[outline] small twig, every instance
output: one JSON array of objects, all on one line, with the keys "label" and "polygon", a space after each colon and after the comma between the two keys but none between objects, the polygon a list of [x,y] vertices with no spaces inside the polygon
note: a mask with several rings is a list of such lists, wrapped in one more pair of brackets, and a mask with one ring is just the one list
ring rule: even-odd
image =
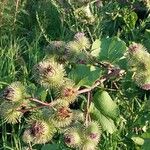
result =
[{"label": "small twig", "polygon": [[25,98],[33,102],[35,102],[41,105],[41,106],[32,107],[27,109],[22,109],[16,110],[22,112],[23,113],[34,110],[39,108],[46,107],[46,106],[49,107],[53,107],[57,102],[58,101],[53,101],[49,103],[43,102],[35,98],[29,97],[27,98]]},{"label": "small twig", "polygon": [[87,127],[89,120],[89,116],[90,118],[89,114],[89,110],[91,98],[91,92],[89,90],[88,94],[87,105],[86,104],[85,115],[85,124]]},{"label": "small twig", "polygon": [[[91,102],[91,91],[100,85],[105,81],[110,79],[112,77],[117,77],[122,76],[122,75],[124,72],[125,71],[118,68],[112,68],[112,69],[108,71],[110,72],[106,75],[102,77],[98,80],[96,81],[94,85],[89,88],[82,89],[78,91],[78,95],[84,93],[88,93],[88,98],[87,107],[85,113],[85,118],[87,123],[85,124],[87,124],[89,119],[88,110],[90,106]],[[49,103],[45,102],[43,102],[35,98],[30,97],[26,97],[26,99],[31,100],[29,101],[35,102],[41,105],[42,106],[38,106],[26,109],[21,109],[17,111],[21,111],[22,113],[26,113],[25,112],[34,110],[38,108],[47,107],[45,106],[52,107],[55,105],[56,105],[57,101],[55,101],[55,100]]]},{"label": "small twig", "polygon": [[26,109],[22,109],[16,110],[21,112],[24,113],[38,109],[43,107],[47,107],[45,106],[36,106],[38,107],[34,107]]},{"label": "small twig", "polygon": [[50,103],[43,102],[35,98],[30,97],[26,98],[30,100],[30,101],[38,103],[45,106],[50,106],[52,104]]}]

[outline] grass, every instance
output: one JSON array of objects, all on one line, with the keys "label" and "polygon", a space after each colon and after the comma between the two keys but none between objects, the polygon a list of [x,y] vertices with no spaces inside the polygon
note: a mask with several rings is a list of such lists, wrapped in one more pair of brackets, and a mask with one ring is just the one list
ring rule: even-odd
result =
[{"label": "grass", "polygon": [[[111,2],[105,3],[105,7],[97,9],[96,6],[92,7],[93,11],[100,18],[93,24],[85,24],[77,20],[73,15],[74,14],[65,13],[61,15],[62,11],[60,6],[54,4],[54,0],[44,0],[46,1],[38,0],[1,0],[0,3],[0,90],[4,89],[8,85],[12,82],[18,80],[29,86],[30,86],[33,81],[32,72],[32,67],[44,57],[44,48],[48,45],[48,41],[55,40],[64,40],[68,41],[76,32],[81,31],[87,33],[91,41],[104,36],[118,36],[128,44],[132,41],[138,42],[144,35],[145,29],[150,29],[147,27],[146,18],[134,26],[134,14],[128,24],[128,22],[123,21],[126,11],[120,12],[122,6],[118,6],[119,4]],[[102,135],[101,141],[98,149],[105,150],[141,150],[140,146],[135,144],[131,139],[132,135],[139,136],[144,132],[140,129],[148,126],[145,121],[142,122],[142,117],[147,111],[145,107],[149,98],[150,94],[138,88],[131,82],[126,86],[126,81],[123,80],[120,87],[117,91],[111,91],[113,87],[112,85],[107,89],[113,94],[114,98],[118,104],[121,112],[121,121],[117,125],[118,131],[111,135],[105,132]],[[26,145],[21,141],[21,136],[26,125],[24,117],[21,124],[13,125],[6,124],[3,119],[1,119],[0,128],[0,150],[24,150]],[[121,17],[112,18],[103,11],[110,9],[109,13],[120,13]],[[55,138],[52,143],[61,143],[61,139]],[[37,145],[34,149],[41,149],[41,145]],[[113,6],[120,9],[115,12]],[[129,23],[133,22],[133,26],[129,28]],[[133,11],[129,7],[127,10]],[[69,148],[59,148],[64,150]]]}]

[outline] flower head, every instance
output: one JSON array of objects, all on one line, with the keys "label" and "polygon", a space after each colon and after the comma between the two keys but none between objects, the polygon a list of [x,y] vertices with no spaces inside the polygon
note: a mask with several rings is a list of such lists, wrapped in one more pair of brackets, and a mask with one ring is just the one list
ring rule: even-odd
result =
[{"label": "flower head", "polygon": [[92,141],[87,141],[83,143],[81,150],[96,150],[97,149],[95,143],[91,142]]},{"label": "flower head", "polygon": [[90,47],[90,43],[88,38],[87,38],[83,32],[79,32],[75,34],[74,39],[80,46],[81,51],[83,49],[89,48]]},{"label": "flower head", "polygon": [[5,119],[7,123],[15,124],[19,122],[20,122],[21,118],[23,114],[22,112],[17,109],[20,109],[20,106],[16,104],[10,102],[4,101],[0,106],[0,114],[4,119],[4,121]]},{"label": "flower head", "polygon": [[64,81],[63,85],[60,89],[60,97],[65,100],[69,102],[67,103],[71,103],[74,102],[77,97],[78,93],[77,95],[77,88],[75,86],[74,82],[71,80],[66,78]]},{"label": "flower head", "polygon": [[83,122],[85,118],[84,114],[85,113],[80,110],[73,110],[73,121],[75,122],[80,121],[78,122]]},{"label": "flower head", "polygon": [[25,131],[23,135],[23,139],[25,143],[26,142],[27,143],[32,141],[35,144],[40,144],[45,143],[51,140],[55,132],[55,128],[52,124],[48,124],[46,121],[42,120],[35,120],[37,121],[33,121],[30,125],[30,127],[26,130]]},{"label": "flower head", "polygon": [[64,72],[63,66],[57,63],[52,59],[47,59],[49,60],[45,60],[37,64],[34,69],[35,72],[34,73],[35,80],[42,85],[47,88],[50,87],[58,87],[62,85],[63,83],[63,79],[65,75],[65,70]]},{"label": "flower head", "polygon": [[145,90],[150,90],[150,83],[146,83],[147,84],[144,84],[140,87]]},{"label": "flower head", "polygon": [[52,117],[53,124],[56,124],[58,128],[60,127],[64,127],[69,125],[72,121],[72,117],[73,115],[71,109],[65,106],[58,106],[57,105],[56,110],[53,116]]},{"label": "flower head", "polygon": [[88,126],[86,127],[85,136],[87,139],[88,140],[95,143],[96,144],[99,142],[101,134],[101,130],[97,122],[90,122]]},{"label": "flower head", "polygon": [[81,144],[82,139],[81,138],[81,134],[80,136],[78,128],[69,128],[64,134],[64,140],[66,144],[68,147],[72,147],[76,148],[80,146]]},{"label": "flower head", "polygon": [[65,43],[64,41],[51,41],[47,47],[46,48],[46,52],[50,54],[56,54],[60,55],[60,54],[64,53]]},{"label": "flower head", "polygon": [[18,82],[14,82],[12,83],[4,90],[3,95],[4,99],[11,101],[15,101],[14,102],[22,100],[24,97],[25,92],[25,88],[21,83],[17,81]]}]

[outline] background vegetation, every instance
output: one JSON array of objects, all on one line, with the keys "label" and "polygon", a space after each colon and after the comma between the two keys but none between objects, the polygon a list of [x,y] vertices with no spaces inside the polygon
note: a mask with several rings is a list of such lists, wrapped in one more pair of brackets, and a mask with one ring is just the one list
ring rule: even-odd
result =
[{"label": "background vegetation", "polygon": [[[0,0],[0,90],[4,89],[9,84],[14,81],[20,81],[27,86],[32,87],[36,85],[32,76],[32,67],[36,64],[45,56],[44,48],[49,44],[49,41],[60,40],[68,41],[78,32],[84,32],[89,38],[92,43],[97,39],[102,39],[107,37],[118,38],[122,40],[127,47],[132,42],[142,43],[150,53],[150,17],[148,3],[146,6],[141,0],[137,1],[131,0],[130,2],[121,0],[119,1],[112,0],[108,1],[99,1],[90,5],[90,8],[95,19],[94,21],[88,20],[87,22],[83,21],[85,19],[78,19],[73,12],[73,5],[69,6],[62,0],[57,1],[53,0]],[[99,145],[98,149],[107,150],[133,150],[138,149],[148,150],[150,146],[150,128],[149,124],[150,118],[149,104],[150,98],[150,92],[141,89],[135,85],[131,78],[126,75],[120,82],[114,81],[118,84],[118,88],[114,87],[113,81],[109,81],[105,89],[110,92],[113,98],[119,106],[121,115],[121,122],[116,125],[118,130],[113,135],[106,132],[103,133]],[[22,123],[14,125],[6,124],[1,118],[0,131],[0,149],[5,150],[19,150],[28,149],[20,138],[26,125],[25,119],[22,119]],[[42,150],[51,149],[65,150],[69,149],[62,143],[62,137],[56,135],[50,143],[44,146],[42,145],[37,145],[33,148]],[[141,146],[139,137],[145,139],[145,143]],[[127,71],[129,70],[124,63],[123,68]]]}]

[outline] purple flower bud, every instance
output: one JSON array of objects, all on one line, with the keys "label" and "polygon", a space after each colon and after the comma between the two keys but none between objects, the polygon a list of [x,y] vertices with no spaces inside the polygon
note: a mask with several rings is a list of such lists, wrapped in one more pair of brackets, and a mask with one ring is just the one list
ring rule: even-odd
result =
[{"label": "purple flower bud", "polygon": [[142,85],[142,89],[146,90],[150,90],[150,83],[149,83]]},{"label": "purple flower bud", "polygon": [[73,135],[67,135],[66,137],[65,135],[64,141],[65,139],[65,143],[71,145],[69,144],[74,144],[75,143],[75,139],[74,139]]},{"label": "purple flower bud", "polygon": [[130,45],[128,49],[130,51],[128,52],[134,53],[138,51],[141,46],[140,44],[134,43]]},{"label": "purple flower bud", "polygon": [[95,139],[99,136],[98,135],[97,133],[90,133],[90,136],[89,134],[90,139]]}]

